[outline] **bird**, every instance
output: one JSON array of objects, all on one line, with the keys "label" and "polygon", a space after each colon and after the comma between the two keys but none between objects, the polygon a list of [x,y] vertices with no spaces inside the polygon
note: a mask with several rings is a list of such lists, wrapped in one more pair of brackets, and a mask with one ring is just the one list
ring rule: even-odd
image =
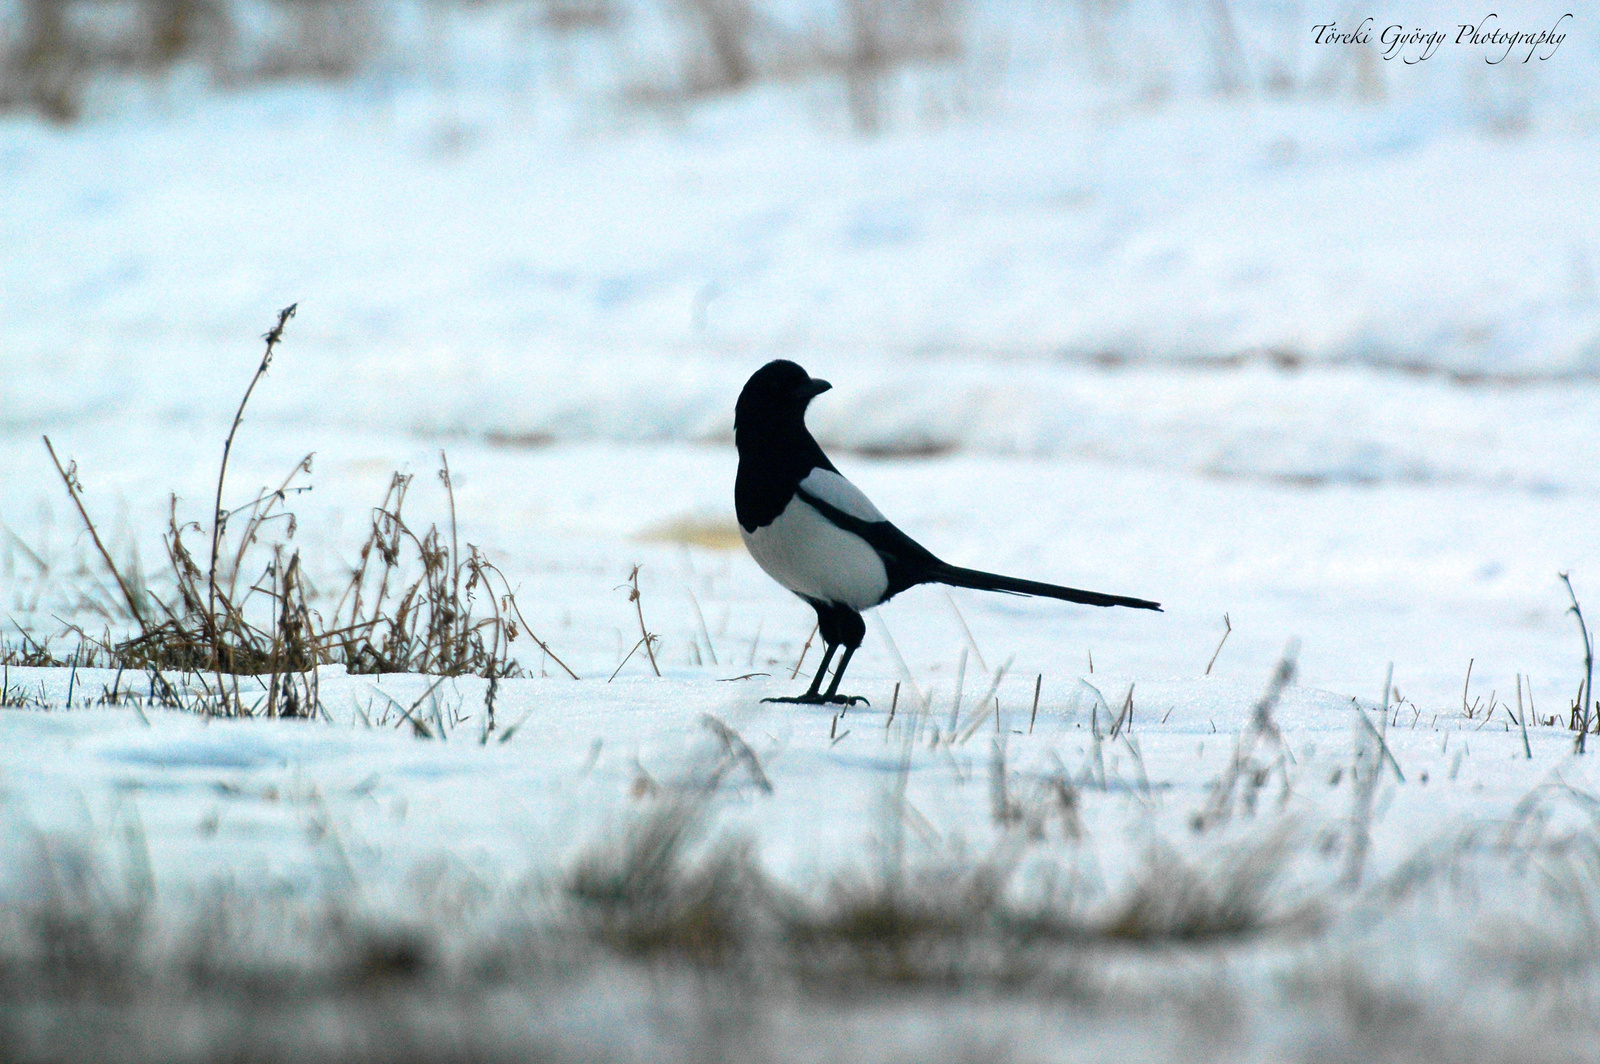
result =
[{"label": "bird", "polygon": [[[828,381],[814,378],[793,361],[778,359],[764,365],[747,380],[736,403],[734,436],[739,461],[735,481],[735,508],[741,536],[751,556],[768,575],[814,608],[824,647],[822,661],[806,693],[762,701],[853,706],[866,698],[838,694],[840,682],[865,633],[863,613],[911,587],[930,583],[1107,607],[1116,606],[1161,611],[1159,602],[1087,591],[948,565],[891,523],[864,493],[839,472],[804,425],[810,401],[833,387]],[[835,652],[844,649],[826,692],[820,687]]]}]

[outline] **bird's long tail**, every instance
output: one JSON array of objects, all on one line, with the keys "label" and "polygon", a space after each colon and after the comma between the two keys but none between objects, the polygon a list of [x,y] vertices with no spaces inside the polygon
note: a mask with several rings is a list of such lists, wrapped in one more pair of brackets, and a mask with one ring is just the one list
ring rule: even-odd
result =
[{"label": "bird's long tail", "polygon": [[927,581],[965,588],[1030,596],[1048,597],[1065,601],[1104,607],[1119,606],[1161,611],[1161,606],[1157,603],[1140,599],[1074,589],[1046,583],[1015,578],[947,565],[940,566],[929,573]]}]

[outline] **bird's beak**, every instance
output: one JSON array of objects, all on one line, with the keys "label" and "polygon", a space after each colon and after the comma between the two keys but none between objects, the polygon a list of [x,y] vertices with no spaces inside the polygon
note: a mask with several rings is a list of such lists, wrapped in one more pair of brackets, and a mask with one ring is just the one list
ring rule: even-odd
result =
[{"label": "bird's beak", "polygon": [[825,380],[812,378],[806,386],[807,398],[813,398],[818,395],[831,389],[832,387],[831,383]]}]

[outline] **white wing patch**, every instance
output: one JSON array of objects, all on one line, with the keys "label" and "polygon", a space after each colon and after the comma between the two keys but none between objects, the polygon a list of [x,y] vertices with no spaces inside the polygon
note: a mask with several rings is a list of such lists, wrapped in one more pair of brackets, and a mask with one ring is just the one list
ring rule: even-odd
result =
[{"label": "white wing patch", "polygon": [[809,494],[851,516],[867,522],[878,522],[887,520],[860,489],[837,472],[815,467],[800,483],[800,488]]},{"label": "white wing patch", "polygon": [[[751,532],[739,529],[752,558],[773,578],[799,596],[818,601],[841,604],[859,611],[879,604],[888,588],[887,572],[876,550],[862,538],[839,527],[796,495],[774,521]],[[833,498],[826,498],[820,490],[815,494],[838,508],[866,520],[884,519],[860,491],[839,475],[815,470],[802,485],[808,490],[820,475],[849,490],[845,495],[829,483]]]}]

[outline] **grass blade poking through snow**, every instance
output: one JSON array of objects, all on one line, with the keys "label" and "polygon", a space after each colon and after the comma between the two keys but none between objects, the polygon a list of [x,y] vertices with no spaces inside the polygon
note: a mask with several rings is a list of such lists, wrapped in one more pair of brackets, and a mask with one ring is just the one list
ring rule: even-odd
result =
[{"label": "grass blade poking through snow", "polygon": [[1591,708],[1595,702],[1592,683],[1594,655],[1593,642],[1582,613],[1568,574],[1563,572],[1559,574],[1569,593],[1572,603],[1571,610],[1578,620],[1585,653],[1585,676],[1579,690],[1574,725],[1577,730],[1575,749],[1580,754],[1585,752],[1587,734],[1591,725]]}]

